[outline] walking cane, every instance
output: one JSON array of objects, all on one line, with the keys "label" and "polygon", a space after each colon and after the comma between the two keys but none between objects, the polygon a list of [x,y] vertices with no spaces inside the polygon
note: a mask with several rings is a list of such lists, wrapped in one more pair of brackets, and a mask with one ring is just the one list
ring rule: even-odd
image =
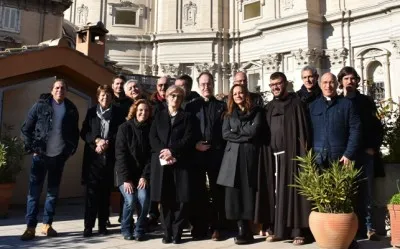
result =
[{"label": "walking cane", "polygon": [[276,208],[277,199],[278,181],[278,156],[285,153],[285,151],[281,151],[279,152],[273,153],[275,157],[275,210]]}]

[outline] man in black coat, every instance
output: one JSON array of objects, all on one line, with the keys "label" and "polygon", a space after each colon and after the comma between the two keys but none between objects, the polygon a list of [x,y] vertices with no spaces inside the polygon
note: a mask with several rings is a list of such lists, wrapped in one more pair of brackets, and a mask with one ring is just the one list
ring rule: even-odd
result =
[{"label": "man in black coat", "polygon": [[128,114],[130,106],[132,105],[132,100],[125,95],[124,86],[126,79],[123,75],[119,75],[115,77],[114,77],[112,85],[113,93],[114,91],[113,105],[121,109],[122,113],[122,114],[125,118],[127,114]]},{"label": "man in black coat", "polygon": [[305,105],[295,93],[289,93],[287,90],[288,82],[286,76],[280,72],[275,72],[270,77],[270,83],[269,85],[274,96],[273,100],[266,105],[266,122],[269,128],[264,135],[264,143],[260,155],[258,183],[258,191],[256,201],[256,222],[264,224],[264,229],[268,230],[268,234],[267,241],[271,242],[293,238],[293,245],[303,245],[309,232],[308,218],[311,211],[311,205],[305,198],[298,193],[296,188],[287,187],[291,184],[295,184],[295,177],[299,170],[299,162],[292,159],[298,156],[304,156],[307,151],[309,137],[309,125],[306,113]]},{"label": "man in black coat", "polygon": [[363,237],[367,236],[371,240],[379,240],[379,237],[376,235],[372,225],[372,208],[374,176],[384,176],[384,171],[383,166],[378,163],[380,160],[380,149],[383,139],[383,128],[381,123],[377,116],[377,109],[373,99],[369,96],[360,93],[357,89],[359,85],[360,77],[354,68],[350,67],[345,67],[338,73],[339,88],[343,89],[344,96],[352,101],[358,113],[359,113],[362,126],[361,135],[361,140],[356,162],[356,167],[362,167],[362,178],[367,178],[367,181],[362,182],[358,192],[358,201],[356,211],[359,216],[359,236]]},{"label": "man in black coat", "polygon": [[[224,216],[224,199],[223,188],[216,183],[224,151],[225,143],[222,137],[222,131],[223,115],[226,110],[226,104],[218,100],[214,97],[214,78],[209,72],[203,72],[197,79],[201,97],[194,100],[186,105],[186,111],[191,113],[195,121],[194,131],[196,139],[195,163],[192,172],[193,195],[197,197],[192,203],[193,205],[190,221],[193,227],[192,232],[193,239],[199,239],[204,238],[207,234],[209,225],[211,225],[213,240],[220,240],[220,235],[221,223]],[[209,205],[209,199],[206,186],[206,173],[208,177],[210,196],[213,202]]]},{"label": "man in black coat", "polygon": [[55,211],[63,169],[67,159],[74,154],[78,146],[79,134],[78,122],[79,118],[79,114],[77,108],[71,101],[66,98],[67,88],[67,81],[59,79],[54,82],[52,87],[51,94],[42,94],[39,99],[30,110],[21,130],[24,141],[26,153],[33,153],[28,196],[26,218],[27,228],[20,240],[32,240],[35,236],[35,229],[37,225],[37,218],[39,206],[39,202],[42,189],[47,173],[48,177],[47,193],[43,218],[42,234],[52,237],[57,236],[57,232],[52,227],[53,218]]},{"label": "man in black coat", "polygon": [[186,105],[194,100],[200,96],[197,92],[193,91],[191,91],[193,83],[193,79],[188,75],[182,75],[175,79],[175,85],[178,86],[182,87],[185,91],[185,97],[182,104],[182,108],[185,109]]},{"label": "man in black coat", "polygon": [[[238,84],[245,85],[247,88],[248,86],[248,79],[246,73],[240,71],[236,73],[234,77],[234,84]],[[253,92],[249,92],[252,103],[257,106],[264,107],[264,102],[262,96],[258,93]]]},{"label": "man in black coat", "polygon": [[309,66],[305,66],[301,71],[301,76],[303,83],[302,88],[295,93],[299,96],[299,97],[304,103],[308,104],[312,102],[321,96],[321,90],[318,84],[318,80],[319,76],[316,69],[313,67]]}]

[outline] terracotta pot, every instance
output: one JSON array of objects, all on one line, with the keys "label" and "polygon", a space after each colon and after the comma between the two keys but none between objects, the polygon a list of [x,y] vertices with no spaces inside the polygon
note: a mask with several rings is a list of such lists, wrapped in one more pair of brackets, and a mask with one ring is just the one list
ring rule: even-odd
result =
[{"label": "terracotta pot", "polygon": [[400,205],[389,204],[387,207],[390,215],[390,220],[391,240],[391,244],[393,247],[397,247],[400,246]]},{"label": "terracotta pot", "polygon": [[324,249],[347,249],[355,237],[358,227],[358,221],[357,216],[353,213],[334,214],[332,213],[321,213],[313,211],[309,217],[309,225],[312,232],[319,248]]},{"label": "terracotta pot", "polygon": [[6,184],[0,184],[0,217],[6,217],[8,213],[10,202],[11,202],[12,194],[15,184],[13,183],[10,183]]},{"label": "terracotta pot", "polygon": [[119,213],[120,211],[120,202],[121,194],[120,192],[116,192],[112,191],[110,197],[110,204],[112,213]]}]

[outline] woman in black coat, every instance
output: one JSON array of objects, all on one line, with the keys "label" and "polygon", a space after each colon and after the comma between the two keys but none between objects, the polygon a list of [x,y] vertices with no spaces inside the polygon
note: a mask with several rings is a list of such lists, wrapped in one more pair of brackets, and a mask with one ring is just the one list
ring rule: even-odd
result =
[{"label": "woman in black coat", "polygon": [[244,244],[250,242],[253,238],[250,223],[254,220],[256,187],[257,183],[257,173],[258,157],[262,127],[263,108],[252,105],[249,93],[246,87],[242,85],[234,85],[230,91],[228,102],[228,110],[223,123],[223,137],[227,142],[217,182],[219,184],[225,186],[225,209],[227,219],[238,221],[239,234],[235,239],[235,244]]},{"label": "woman in black coat", "polygon": [[190,152],[194,150],[194,146],[195,142],[193,138],[190,114],[186,113],[180,108],[184,95],[184,91],[181,87],[175,86],[170,86],[166,92],[167,108],[157,113],[152,124],[150,134],[150,141],[152,149],[151,172],[151,200],[160,202],[161,206],[161,220],[164,231],[163,243],[173,243],[177,244],[181,242],[181,236],[183,227],[185,223],[187,210],[187,204],[189,201],[189,178]]},{"label": "woman in black coat", "polygon": [[[149,140],[149,136],[151,121],[151,105],[147,100],[139,99],[132,106],[128,114],[127,121],[120,126],[118,130],[115,149],[116,161],[116,171],[117,185],[124,198],[123,210],[121,220],[121,232],[125,240],[135,240],[140,241],[144,240],[144,236],[146,228],[146,217],[148,213],[150,200],[149,185],[150,171],[151,149]],[[138,216],[134,232],[133,229],[133,221],[132,217],[136,202],[141,206],[137,212]]]},{"label": "woman in black coat", "polygon": [[82,183],[86,186],[85,205],[85,215],[84,222],[85,226],[84,233],[84,237],[91,237],[96,218],[98,215],[98,221],[99,233],[103,235],[107,234],[106,224],[109,214],[108,210],[110,193],[113,186],[115,154],[115,142],[118,126],[123,122],[123,118],[119,109],[111,105],[113,93],[112,89],[109,85],[98,86],[97,93],[98,104],[88,110],[86,117],[83,123],[80,135],[85,142],[84,157],[82,171]]}]

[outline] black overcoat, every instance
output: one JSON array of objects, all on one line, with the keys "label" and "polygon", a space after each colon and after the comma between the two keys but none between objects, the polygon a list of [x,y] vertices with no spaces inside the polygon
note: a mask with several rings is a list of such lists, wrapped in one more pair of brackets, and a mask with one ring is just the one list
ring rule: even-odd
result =
[{"label": "black overcoat", "polygon": [[115,141],[118,127],[124,120],[120,109],[115,106],[112,106],[109,131],[107,139],[109,143],[108,149],[105,153],[100,155],[95,151],[96,147],[95,141],[97,138],[101,138],[101,122],[96,112],[97,105],[88,110],[84,121],[82,125],[82,129],[80,135],[85,142],[82,172],[82,184],[108,184],[112,187],[114,179],[115,148]]},{"label": "black overcoat", "polygon": [[[181,110],[179,110],[175,117],[173,125],[171,125],[171,120],[169,114],[168,109],[164,109],[159,111],[154,118],[150,131],[150,143],[152,148],[151,171],[150,183],[151,187],[151,201],[161,201],[163,180],[173,182],[175,187],[177,202],[188,202],[190,198],[189,181],[189,170],[191,163],[190,152],[194,150],[195,141],[192,132],[192,122],[191,115]],[[172,154],[177,160],[176,164],[161,166],[160,164],[159,155],[161,150],[168,148]],[[169,166],[172,171],[173,179],[165,178],[163,176],[164,168]]]}]

